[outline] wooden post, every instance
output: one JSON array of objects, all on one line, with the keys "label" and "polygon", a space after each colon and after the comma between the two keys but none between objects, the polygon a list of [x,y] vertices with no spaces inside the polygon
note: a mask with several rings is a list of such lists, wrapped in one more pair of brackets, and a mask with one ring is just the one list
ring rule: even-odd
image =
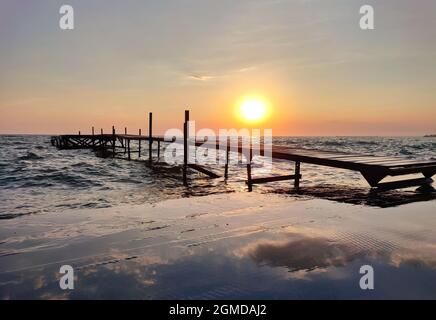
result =
[{"label": "wooden post", "polygon": [[[128,140],[127,139],[123,139],[124,153],[125,154],[126,154],[128,150],[127,149]],[[127,127],[125,127],[125,135],[127,135]]]},{"label": "wooden post", "polygon": [[300,163],[301,162],[297,161],[295,163],[295,173],[294,186],[297,191],[299,190],[300,176]]},{"label": "wooden post", "polygon": [[252,152],[252,146],[251,135],[250,137],[250,141],[249,158],[247,164],[247,179],[248,191],[251,192],[252,192],[252,175],[251,170]]},{"label": "wooden post", "polygon": [[130,139],[126,139],[127,146],[128,152],[128,160],[131,160],[130,144]]},{"label": "wooden post", "polygon": [[81,131],[79,129],[78,133],[79,137],[81,135]]},{"label": "wooden post", "polygon": [[116,140],[115,133],[116,135],[115,131],[115,127],[113,125],[112,127],[112,136],[113,134],[112,140],[112,144],[113,158],[115,158],[115,150],[116,152],[115,148]]},{"label": "wooden post", "polygon": [[189,147],[188,143],[189,135],[189,110],[185,110],[184,132],[184,153],[183,172],[183,178],[184,184],[187,184],[187,171],[188,163]]},{"label": "wooden post", "polygon": [[157,156],[159,162],[160,156],[160,140],[158,140],[158,145]]},{"label": "wooden post", "polygon": [[251,163],[247,163],[247,179],[248,191],[251,192],[252,192],[252,183],[251,179],[252,181],[251,168]]},{"label": "wooden post", "polygon": [[92,141],[92,145],[95,146],[94,130],[94,125],[92,128],[92,137],[93,135]]},{"label": "wooden post", "polygon": [[[103,129],[102,127],[100,131],[101,133],[100,147],[103,148],[103,145],[105,149],[107,145],[107,141],[103,138]],[[106,152],[106,149],[105,150]]]},{"label": "wooden post", "polygon": [[230,140],[228,137],[227,141],[226,152],[226,157],[225,170],[225,174],[224,175],[226,181],[228,178],[228,173],[229,161],[230,145]]},{"label": "wooden post", "polygon": [[149,115],[149,161],[150,167],[152,164],[152,147],[153,141],[152,124],[152,112],[150,112]]},{"label": "wooden post", "polygon": [[140,140],[141,134],[141,129],[139,129],[139,133],[138,146],[138,158],[142,157],[141,156],[141,138]]}]

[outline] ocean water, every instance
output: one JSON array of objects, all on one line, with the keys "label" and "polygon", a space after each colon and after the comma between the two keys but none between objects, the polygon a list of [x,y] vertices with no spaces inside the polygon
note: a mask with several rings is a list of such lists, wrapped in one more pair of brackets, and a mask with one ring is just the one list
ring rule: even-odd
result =
[{"label": "ocean water", "polygon": [[[246,173],[244,165],[230,165],[228,182],[224,183],[223,179],[211,179],[192,173],[189,186],[184,186],[181,179],[181,169],[166,165],[160,165],[150,169],[141,162],[99,157],[91,150],[58,150],[50,144],[50,136],[0,136],[0,219],[12,219],[23,215],[42,214],[49,212],[62,213],[65,209],[86,208],[102,208],[128,204],[153,203],[168,199],[197,196],[219,193],[245,191],[246,187],[244,183]],[[272,143],[276,144],[295,147],[401,157],[409,159],[436,160],[436,138],[426,137],[276,137]],[[338,188],[368,188],[360,174],[352,171],[302,164],[302,189],[332,184]],[[255,186],[254,192],[265,192],[290,191],[292,183],[287,181]],[[273,174],[289,174],[293,169],[293,163],[285,161],[275,161],[273,165]],[[254,165],[253,176],[264,176],[263,167]],[[223,166],[211,166],[214,171],[223,173]]]},{"label": "ocean water", "polygon": [[[183,185],[181,168],[162,164],[149,168],[143,162],[99,157],[91,150],[58,150],[51,146],[49,136],[1,136],[0,142],[0,299],[289,299],[396,299],[436,299],[436,239],[435,190],[415,188],[378,193],[371,191],[359,173],[331,168],[302,164],[301,192],[296,193],[290,181],[255,186],[252,193],[245,192],[245,165],[231,165],[229,182],[192,173],[188,186]],[[344,151],[430,160],[436,158],[436,140],[431,138],[305,138],[279,137],[273,143],[303,148]],[[59,285],[61,265],[72,265],[76,277],[74,290],[62,290]],[[375,274],[375,290],[361,290],[359,286],[361,265],[373,266]],[[274,175],[292,172],[294,163],[279,161],[273,164]],[[267,174],[257,158],[253,171],[254,177]],[[213,171],[224,172],[221,166],[212,166]]]}]

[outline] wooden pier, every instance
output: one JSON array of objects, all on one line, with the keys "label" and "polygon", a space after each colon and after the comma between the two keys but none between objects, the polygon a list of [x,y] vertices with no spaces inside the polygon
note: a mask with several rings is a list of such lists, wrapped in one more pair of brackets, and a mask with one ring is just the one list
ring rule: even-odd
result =
[{"label": "wooden pier", "polygon": [[[221,175],[200,165],[188,162],[189,148],[196,147],[211,149],[222,150],[223,142],[226,147],[226,161],[224,171],[224,178],[228,179],[229,153],[234,152],[245,155],[247,159],[246,169],[248,190],[252,191],[252,185],[277,181],[294,180],[294,186],[298,191],[302,179],[301,168],[302,163],[359,171],[371,187],[381,190],[387,190],[432,184],[432,178],[436,173],[436,161],[422,161],[393,157],[376,156],[369,154],[358,154],[306,149],[300,149],[282,146],[258,144],[256,150],[260,156],[264,156],[266,152],[274,159],[288,160],[295,163],[294,174],[279,176],[253,178],[252,173],[253,146],[251,142],[247,148],[238,138],[237,148],[230,150],[229,137],[224,141],[209,142],[205,141],[199,141],[194,137],[189,138],[189,111],[185,110],[185,121],[183,125],[183,181],[187,184],[187,173],[189,168],[207,175],[212,178],[219,178]],[[153,136],[152,130],[153,126],[152,113],[149,113],[149,132],[145,137],[139,129],[138,135],[128,133],[126,127],[123,134],[117,134],[113,126],[111,134],[104,134],[102,129],[98,135],[92,130],[92,134],[86,135],[81,134],[53,136],[51,140],[52,145],[60,149],[89,149],[100,150],[114,157],[121,155],[128,160],[132,160],[132,154],[137,153],[140,159],[142,142],[148,142],[148,157],[146,161],[149,166],[153,166],[153,151],[154,145],[157,155],[156,162],[160,159],[161,149],[165,143],[172,143],[176,140],[166,141],[163,136]],[[423,177],[389,182],[382,182],[383,178],[401,176],[418,174]],[[133,141],[137,141],[137,149],[133,150],[131,146]]]}]

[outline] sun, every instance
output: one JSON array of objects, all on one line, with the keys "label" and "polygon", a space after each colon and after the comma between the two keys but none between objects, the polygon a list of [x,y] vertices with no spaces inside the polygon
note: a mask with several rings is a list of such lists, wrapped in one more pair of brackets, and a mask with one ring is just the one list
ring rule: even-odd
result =
[{"label": "sun", "polygon": [[253,122],[259,121],[265,118],[267,111],[267,106],[265,102],[259,99],[245,99],[240,105],[240,114],[243,119],[248,121]]}]

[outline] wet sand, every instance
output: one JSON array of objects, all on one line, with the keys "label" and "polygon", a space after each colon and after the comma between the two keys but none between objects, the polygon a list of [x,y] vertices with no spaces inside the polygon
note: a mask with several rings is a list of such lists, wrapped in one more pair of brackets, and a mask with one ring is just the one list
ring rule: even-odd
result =
[{"label": "wet sand", "polygon": [[[323,199],[305,198],[297,199],[285,194],[262,194],[255,192],[223,194],[163,201],[154,205],[140,205],[101,209],[85,209],[68,212],[29,216],[2,221],[0,228],[0,299],[7,299],[84,299],[92,298],[149,299],[311,299],[315,298],[342,299],[436,298],[436,200],[417,202],[389,208],[342,203]],[[60,267],[67,264],[74,267],[76,280],[74,290],[61,290],[59,286]],[[372,265],[375,275],[375,290],[361,290],[359,286],[361,265]]]}]

